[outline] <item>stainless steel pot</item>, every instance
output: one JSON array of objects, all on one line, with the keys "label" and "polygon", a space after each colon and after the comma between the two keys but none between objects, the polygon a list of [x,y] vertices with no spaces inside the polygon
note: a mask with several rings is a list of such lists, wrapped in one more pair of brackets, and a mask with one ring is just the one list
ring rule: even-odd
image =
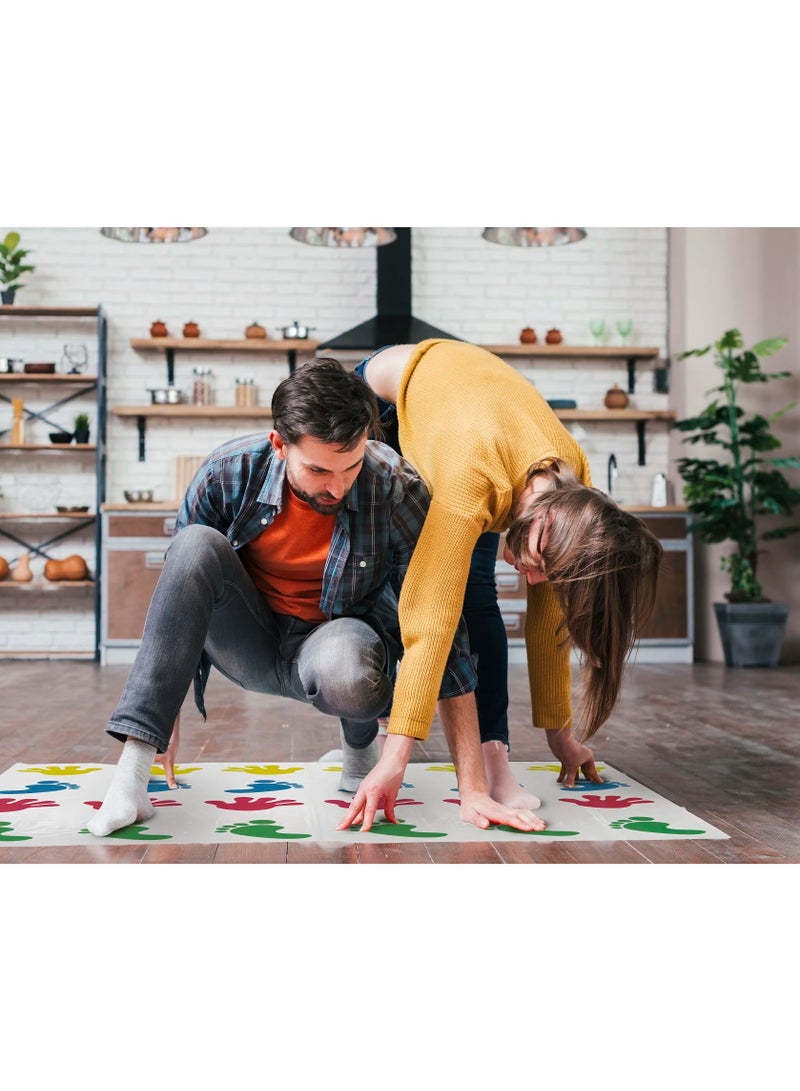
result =
[{"label": "stainless steel pot", "polygon": [[148,388],[151,395],[151,404],[180,404],[183,400],[183,392],[178,388],[169,386],[160,388]]},{"label": "stainless steel pot", "polygon": [[23,362],[22,358],[0,358],[0,373],[11,373],[22,370]]},{"label": "stainless steel pot", "polygon": [[282,328],[282,333],[283,339],[307,339],[310,332],[315,327],[310,327],[300,324],[295,320],[292,324],[286,327]]}]

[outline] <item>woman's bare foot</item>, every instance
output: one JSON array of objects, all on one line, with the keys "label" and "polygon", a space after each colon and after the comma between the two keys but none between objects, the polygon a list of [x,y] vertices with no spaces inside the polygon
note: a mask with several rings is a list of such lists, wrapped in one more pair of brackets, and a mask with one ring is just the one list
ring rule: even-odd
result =
[{"label": "woman's bare foot", "polygon": [[482,743],[483,760],[488,782],[489,793],[496,802],[515,809],[525,809],[534,811],[541,807],[541,800],[521,787],[514,778],[508,758],[508,752],[505,744],[497,740]]}]

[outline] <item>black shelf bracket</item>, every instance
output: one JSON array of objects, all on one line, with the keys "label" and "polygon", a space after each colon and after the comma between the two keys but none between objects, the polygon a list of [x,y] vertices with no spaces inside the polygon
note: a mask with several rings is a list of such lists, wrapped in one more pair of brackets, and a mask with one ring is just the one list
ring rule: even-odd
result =
[{"label": "black shelf bracket", "polygon": [[167,386],[174,386],[175,374],[175,353],[173,348],[169,347],[165,349],[167,370]]},{"label": "black shelf bracket", "polygon": [[638,444],[638,465],[642,466],[646,465],[645,450],[646,420],[637,420],[636,425]]},{"label": "black shelf bracket", "polygon": [[634,393],[636,384],[636,357],[632,357],[627,359],[628,389],[628,393]]},{"label": "black shelf bracket", "polygon": [[288,360],[289,374],[293,374],[295,370],[296,366],[297,356],[297,349],[289,349],[287,352]]},{"label": "black shelf bracket", "polygon": [[141,415],[137,416],[138,444],[138,461],[142,462],[146,461],[145,452],[146,418]]},{"label": "black shelf bracket", "polygon": [[[80,531],[95,524],[96,517],[92,516],[74,526],[51,538],[36,544],[27,541],[0,527],[0,535],[20,546],[27,551],[32,552],[46,559],[52,559],[47,551],[47,548]],[[9,563],[13,565],[20,559],[15,556]]]}]

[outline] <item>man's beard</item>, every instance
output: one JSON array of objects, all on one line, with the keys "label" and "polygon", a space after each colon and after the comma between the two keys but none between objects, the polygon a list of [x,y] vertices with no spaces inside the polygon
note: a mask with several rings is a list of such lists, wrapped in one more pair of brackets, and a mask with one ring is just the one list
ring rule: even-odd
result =
[{"label": "man's beard", "polygon": [[346,497],[337,502],[321,503],[318,497],[329,497],[328,493],[309,494],[299,489],[289,478],[287,472],[287,480],[290,487],[295,496],[307,503],[315,512],[328,516],[333,516],[337,515],[344,505]]}]

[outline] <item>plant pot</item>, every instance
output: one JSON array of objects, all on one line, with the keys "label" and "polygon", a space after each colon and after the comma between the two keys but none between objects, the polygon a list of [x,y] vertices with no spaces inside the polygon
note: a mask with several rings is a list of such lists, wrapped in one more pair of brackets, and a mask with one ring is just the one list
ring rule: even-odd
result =
[{"label": "plant pot", "polygon": [[5,290],[0,292],[0,301],[4,304],[13,304],[15,295],[16,288],[11,290]]},{"label": "plant pot", "polygon": [[733,667],[777,667],[784,636],[789,607],[786,603],[715,603],[714,608],[722,641],[726,665]]},{"label": "plant pot", "polygon": [[88,429],[77,429],[74,434],[74,440],[76,444],[89,444],[90,430]]}]

